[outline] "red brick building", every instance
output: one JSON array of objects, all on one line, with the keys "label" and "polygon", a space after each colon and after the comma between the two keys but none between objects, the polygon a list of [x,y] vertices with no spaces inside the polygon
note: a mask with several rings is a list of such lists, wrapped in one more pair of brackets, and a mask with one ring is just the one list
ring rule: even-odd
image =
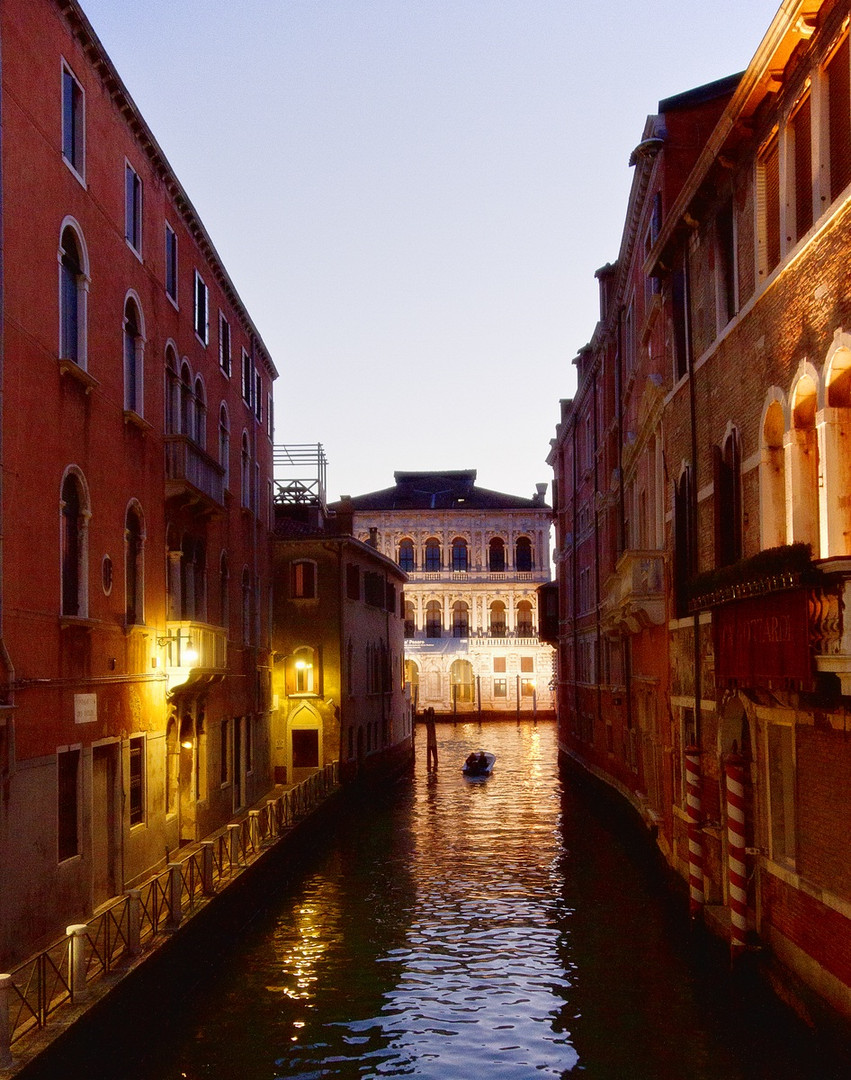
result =
[{"label": "red brick building", "polygon": [[[850,760],[847,745],[851,652],[844,607],[851,568],[851,461],[846,444],[851,427],[851,316],[846,267],[851,234],[851,63],[848,1],[801,0],[781,7],[747,70],[716,99],[717,123],[701,130],[690,160],[667,174],[678,144],[675,116],[684,121],[707,87],[664,103],[635,152],[636,175],[619,262],[602,275],[605,307],[591,350],[581,353],[577,396],[565,404],[551,455],[558,491],[561,616],[560,709],[562,752],[619,789],[645,817],[669,862],[691,884],[693,910],[730,937],[737,949],[758,940],[799,992],[851,1016],[851,852],[845,820]],[[625,645],[621,667],[602,659],[573,673],[581,636],[601,642],[618,626]],[[597,470],[592,489],[573,461],[583,425],[595,414],[602,425],[584,469]],[[621,505],[615,552],[608,555],[611,504]],[[728,794],[727,774],[741,769],[741,793]],[[601,419],[587,405],[590,396],[612,405]],[[582,568],[599,590],[583,601]],[[593,551],[583,563],[580,513]],[[601,341],[614,334],[610,371]],[[639,178],[653,160],[644,194]]]},{"label": "red brick building", "polygon": [[2,274],[0,496],[0,862],[0,968],[157,867],[180,845],[207,833],[266,790],[272,781],[268,749],[268,596],[273,364],[197,214],[75,0],[7,0],[0,9],[2,44]]}]

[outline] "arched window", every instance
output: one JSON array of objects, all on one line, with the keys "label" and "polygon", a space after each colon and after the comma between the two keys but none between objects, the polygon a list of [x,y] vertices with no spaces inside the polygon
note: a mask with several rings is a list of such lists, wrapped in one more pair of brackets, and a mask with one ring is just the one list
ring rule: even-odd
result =
[{"label": "arched window", "polygon": [[825,365],[826,407],[820,417],[821,445],[823,450],[822,475],[823,518],[821,551],[822,557],[851,555],[851,506],[847,494],[851,485],[851,464],[847,449],[848,440],[851,435],[851,335],[838,333]]},{"label": "arched window", "polygon": [[533,619],[532,606],[531,602],[525,600],[518,602],[516,610],[516,632],[518,636],[527,637],[531,636],[534,632],[533,627]]},{"label": "arched window", "polygon": [[65,477],[61,491],[61,614],[78,618],[87,616],[87,554],[88,508],[86,493],[81,476],[74,472],[69,472]]},{"label": "arched window", "polygon": [[124,358],[124,409],[140,416],[144,415],[143,394],[143,373],[144,341],[142,319],[139,306],[133,297],[128,297],[125,303],[123,324]]},{"label": "arched window", "polygon": [[466,572],[468,568],[468,550],[467,541],[461,537],[456,537],[452,542],[452,570],[458,572]]},{"label": "arched window", "polygon": [[694,538],[691,481],[691,474],[689,468],[684,468],[675,488],[674,499],[674,577],[676,614],[681,617],[688,614],[688,584],[695,571]]},{"label": "arched window", "polygon": [[415,557],[413,541],[409,537],[400,541],[399,550],[399,557],[398,561],[401,569],[406,572],[411,572],[415,570]]},{"label": "arched window", "polygon": [[291,669],[290,692],[300,694],[315,693],[318,682],[318,674],[314,649],[310,647],[300,647],[294,651],[291,663]]},{"label": "arched window", "polygon": [[759,474],[760,496],[760,542],[762,550],[786,544],[786,477],[784,440],[785,424],[783,407],[780,400],[774,399],[767,406],[763,419]]},{"label": "arched window", "polygon": [[193,402],[194,411],[192,436],[197,444],[202,448],[206,448],[206,398],[204,384],[199,374],[195,379],[194,385]]},{"label": "arched window", "polygon": [[219,417],[219,462],[224,470],[224,482],[226,490],[229,486],[229,456],[230,432],[229,417],[226,405],[223,401],[220,406]]},{"label": "arched window", "polygon": [[222,551],[220,562],[219,585],[219,607],[220,625],[226,628],[229,628],[229,615],[230,611],[229,592],[229,563],[228,556],[226,551]]},{"label": "arched window", "polygon": [[170,344],[166,346],[165,357],[165,434],[175,434],[179,432],[180,402],[180,382],[178,374],[177,356],[174,347]]},{"label": "arched window", "polygon": [[66,225],[61,234],[59,254],[60,272],[60,335],[59,354],[62,359],[70,360],[82,367],[86,368],[86,307],[88,283],[85,251],[80,234],[70,225]]},{"label": "arched window", "polygon": [[144,533],[141,512],[137,505],[131,505],[127,511],[125,521],[125,620],[127,625],[142,624],[144,620],[144,576],[143,555]]},{"label": "arched window", "polygon": [[815,374],[807,372],[799,378],[792,393],[791,404],[792,429],[790,433],[789,477],[791,489],[791,529],[790,542],[811,543],[814,556],[820,557],[819,532],[819,476],[820,470],[818,442],[816,429],[817,389]]},{"label": "arched window", "polygon": [[505,637],[506,633],[506,608],[504,602],[498,600],[492,602],[490,606],[490,635],[496,637]]},{"label": "arched window", "polygon": [[737,433],[733,429],[725,440],[723,448],[715,447],[713,459],[714,471],[714,496],[715,555],[716,567],[728,566],[740,559],[742,552],[742,524],[740,486],[740,456]]},{"label": "arched window", "polygon": [[505,544],[502,538],[494,537],[489,542],[488,556],[489,558],[489,568],[490,572],[505,572]]},{"label": "arched window", "polygon": [[441,556],[441,546],[439,541],[435,538],[428,538],[425,544],[425,564],[424,568],[426,572],[437,572],[441,570],[442,561]]},{"label": "arched window", "polygon": [[524,535],[516,539],[515,550],[515,569],[519,572],[530,572],[533,568],[532,548],[530,539]]},{"label": "arched window", "polygon": [[187,362],[185,360],[181,367],[179,393],[179,417],[180,433],[191,437],[193,431],[192,400],[193,396],[191,371]]},{"label": "arched window", "polygon": [[416,623],[414,603],[407,599],[404,604],[404,636],[407,638],[414,638],[416,631]]},{"label": "arched window", "polygon": [[251,475],[251,457],[247,432],[243,431],[241,445],[240,477],[241,485],[240,493],[241,499],[240,504],[242,508],[250,509],[251,505],[250,491]]},{"label": "arched window", "polygon": [[442,635],[442,619],[441,606],[439,601],[433,600],[427,603],[426,608],[426,637],[431,638],[440,638]]},{"label": "arched window", "polygon": [[468,604],[463,601],[456,601],[453,606],[453,636],[457,638],[465,638],[469,636],[469,611]]}]

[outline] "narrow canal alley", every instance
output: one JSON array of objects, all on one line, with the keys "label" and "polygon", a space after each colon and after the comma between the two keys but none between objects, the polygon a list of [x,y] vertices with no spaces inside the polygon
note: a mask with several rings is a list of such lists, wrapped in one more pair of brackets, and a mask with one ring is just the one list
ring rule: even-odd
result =
[{"label": "narrow canal alley", "polygon": [[[62,1044],[26,1077],[88,1076],[94,1080],[251,1080],[419,1076],[442,1080],[479,1076],[502,1080],[580,1075],[599,1080],[828,1080],[851,1074],[758,983],[730,976],[723,948],[690,932],[680,899],[671,900],[646,857],[639,856],[585,792],[559,780],[553,723],[438,724],[439,769],[425,772],[425,738],[420,738],[416,775],[378,805],[349,811],[315,853],[281,884],[277,894],[258,898],[263,910],[233,937],[230,949],[217,944],[160,973],[161,984],[122,1001]],[[460,772],[466,755],[481,746],[497,755],[492,777],[467,781]]]}]

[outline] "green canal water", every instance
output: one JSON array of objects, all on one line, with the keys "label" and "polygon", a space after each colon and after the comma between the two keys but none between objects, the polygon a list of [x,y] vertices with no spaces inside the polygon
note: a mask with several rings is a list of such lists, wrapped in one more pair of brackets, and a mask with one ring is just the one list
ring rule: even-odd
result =
[{"label": "green canal water", "polygon": [[[179,961],[182,970],[161,972],[163,993],[149,989],[122,1004],[121,1018],[108,1016],[62,1047],[62,1075],[100,1080],[259,1080],[403,1077],[504,1080],[575,1076],[599,1080],[825,1080],[851,1075],[755,981],[730,975],[723,949],[690,931],[681,898],[672,899],[640,847],[627,839],[586,793],[558,776],[555,725],[511,722],[438,725],[439,769],[427,774],[423,737],[415,775],[377,805],[351,807],[299,868],[258,899],[259,913],[230,937],[231,946]],[[466,780],[460,770],[467,753],[481,747],[496,753],[495,771],[488,779]]]}]

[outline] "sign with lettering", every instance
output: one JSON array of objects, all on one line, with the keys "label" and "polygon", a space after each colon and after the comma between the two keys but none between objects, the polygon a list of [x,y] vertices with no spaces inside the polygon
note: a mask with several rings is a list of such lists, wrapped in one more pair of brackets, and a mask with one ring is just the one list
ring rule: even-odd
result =
[{"label": "sign with lettering", "polygon": [[716,680],[722,685],[760,686],[768,688],[791,688],[805,690],[814,688],[813,667],[809,649],[807,592],[804,588],[740,600],[720,607],[713,614],[716,660]]},{"label": "sign with lettering", "polygon": [[74,694],[74,703],[75,723],[80,724],[91,723],[97,721],[97,695],[93,693],[79,694]]}]

